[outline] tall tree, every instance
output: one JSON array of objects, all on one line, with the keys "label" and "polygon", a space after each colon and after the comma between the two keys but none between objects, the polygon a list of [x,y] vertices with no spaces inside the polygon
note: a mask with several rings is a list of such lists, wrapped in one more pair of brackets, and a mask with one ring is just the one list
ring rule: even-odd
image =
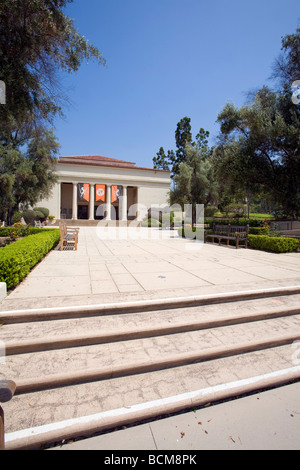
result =
[{"label": "tall tree", "polygon": [[213,160],[215,169],[220,181],[225,182],[233,189],[244,192],[244,197],[254,195],[258,193],[264,194],[273,200],[273,206],[287,215],[292,215],[297,218],[300,214],[300,129],[299,108],[292,103],[291,92],[287,94],[273,92],[264,86],[256,95],[254,103],[248,106],[244,106],[239,109],[231,104],[227,104],[219,115],[218,120],[221,126],[220,144],[216,147]]},{"label": "tall tree", "polygon": [[273,71],[272,78],[279,81],[281,88],[287,87],[290,88],[292,83],[300,79],[300,27],[297,27],[296,33],[287,35],[282,38],[282,46],[281,53],[275,61],[273,67]]},{"label": "tall tree", "polygon": [[20,203],[32,205],[48,195],[55,180],[54,173],[58,144],[53,131],[48,129],[52,124],[55,116],[63,114],[63,106],[66,98],[60,85],[61,73],[69,73],[76,72],[84,60],[92,59],[103,65],[105,61],[97,48],[89,44],[88,40],[77,31],[72,20],[64,14],[64,8],[74,0],[0,0],[0,80],[6,84],[6,104],[0,106],[0,156],[1,178],[0,201],[3,210],[10,220],[11,213]]},{"label": "tall tree", "polygon": [[94,59],[103,64],[104,60],[98,49],[88,43],[85,37],[78,33],[71,19],[65,15],[63,9],[73,0],[2,0],[0,6],[0,56],[1,60],[0,79],[6,83],[6,106],[1,106],[0,123],[1,140],[18,146],[28,139],[32,128],[53,120],[54,116],[62,111],[63,94],[60,85],[59,75],[61,71],[70,73],[77,71],[83,60],[88,59]]},{"label": "tall tree", "polygon": [[178,122],[177,127],[175,133],[175,138],[177,150],[172,162],[173,166],[173,173],[177,174],[179,170],[180,163],[184,162],[186,158],[186,149],[187,145],[191,144],[192,140],[191,123],[191,118],[185,117]]},{"label": "tall tree", "polygon": [[157,151],[156,157],[153,158],[153,165],[154,169],[160,169],[164,170],[169,171],[169,159],[165,154],[164,148],[162,147],[161,146],[158,153]]},{"label": "tall tree", "polygon": [[6,219],[10,223],[13,212],[21,203],[25,207],[29,205],[33,206],[42,198],[47,197],[53,185],[57,179],[55,172],[55,165],[59,148],[59,145],[52,131],[46,131],[43,129],[37,129],[28,143],[27,150],[14,149],[12,145],[0,145],[0,195],[1,217]]},{"label": "tall tree", "polygon": [[210,133],[201,128],[196,136],[195,142],[192,141],[192,137],[191,118],[183,117],[177,124],[175,135],[175,140],[177,149],[175,152],[172,150],[168,150],[167,156],[162,146],[159,151],[153,159],[154,168],[159,168],[169,170],[171,171],[171,177],[174,178],[179,172],[179,167],[181,163],[185,162],[187,157],[186,150],[187,146],[192,145],[199,149],[203,158],[207,158],[211,153],[209,146],[208,140]]},{"label": "tall tree", "polygon": [[189,204],[191,208],[193,225],[196,225],[196,208],[197,204],[207,205],[213,201],[216,195],[216,186],[213,177],[212,167],[209,159],[205,159],[200,149],[188,144],[185,149],[186,155],[185,161],[179,164],[179,169],[178,173],[174,178],[175,186],[170,193],[170,200],[171,204],[179,204],[182,206],[185,204]]}]

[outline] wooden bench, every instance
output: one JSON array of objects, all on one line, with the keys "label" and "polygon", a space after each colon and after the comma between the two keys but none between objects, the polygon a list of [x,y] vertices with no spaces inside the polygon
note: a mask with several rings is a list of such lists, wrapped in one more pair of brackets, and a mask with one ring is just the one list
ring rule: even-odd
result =
[{"label": "wooden bench", "polygon": [[[8,402],[13,398],[16,388],[16,384],[12,381],[0,381],[0,403],[4,403]],[[4,413],[2,408],[0,405],[0,450],[5,450],[5,442],[4,421]]]},{"label": "wooden bench", "polygon": [[62,252],[64,248],[65,247],[69,247],[67,246],[72,245],[75,249],[75,251],[77,251],[78,241],[79,232],[79,228],[67,227],[67,224],[63,222],[59,222],[60,232],[60,247]]},{"label": "wooden bench", "polygon": [[213,224],[212,232],[206,231],[205,234],[205,242],[207,242],[207,239],[211,238],[213,244],[215,239],[217,239],[220,245],[222,240],[226,240],[228,247],[230,240],[235,241],[236,248],[239,248],[239,244],[242,242],[245,246],[245,248],[248,248],[248,243],[249,225],[243,226],[229,225],[219,225]]},{"label": "wooden bench", "polygon": [[39,221],[35,221],[34,224],[35,224],[35,228],[43,228],[44,227],[44,223],[43,223]]}]

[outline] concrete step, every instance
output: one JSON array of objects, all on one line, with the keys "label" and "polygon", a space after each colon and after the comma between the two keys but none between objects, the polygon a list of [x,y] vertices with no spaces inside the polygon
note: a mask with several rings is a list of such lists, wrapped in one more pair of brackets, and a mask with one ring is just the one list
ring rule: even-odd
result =
[{"label": "concrete step", "polygon": [[[111,306],[87,308],[81,319],[77,315],[77,310],[69,309],[54,312],[59,319],[47,319],[45,311],[36,312],[35,322],[30,312],[11,312],[9,321],[0,328],[0,338],[6,343],[7,353],[6,362],[1,368],[0,378],[16,380],[17,389],[15,398],[5,406],[7,441],[7,448],[37,448],[41,445],[81,435],[88,435],[127,422],[144,419],[187,407],[192,395],[196,393],[198,406],[203,400],[214,401],[216,387],[231,395],[253,387],[267,386],[300,377],[300,368],[295,365],[296,351],[294,347],[300,339],[299,294],[271,296],[258,293],[247,300],[242,298],[225,302],[215,299],[207,303],[198,300],[195,307],[191,299],[167,307],[163,301],[159,304],[162,308],[151,308],[146,302],[145,309],[132,304],[130,308]],[[7,319],[9,313],[1,313],[3,319]],[[29,322],[25,322],[26,314],[30,315]]]}]

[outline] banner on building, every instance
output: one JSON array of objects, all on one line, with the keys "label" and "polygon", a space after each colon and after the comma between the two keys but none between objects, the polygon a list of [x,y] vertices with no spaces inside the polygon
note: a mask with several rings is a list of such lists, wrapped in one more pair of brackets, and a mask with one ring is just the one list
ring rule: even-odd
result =
[{"label": "banner on building", "polygon": [[106,189],[105,185],[99,184],[97,184],[96,187],[96,202],[100,201],[105,202],[106,198]]},{"label": "banner on building", "polygon": [[122,191],[123,187],[118,185],[113,185],[111,188],[111,202],[119,202],[119,199],[122,195]]},{"label": "banner on building", "polygon": [[89,184],[78,184],[78,200],[79,202],[86,201],[84,202],[89,202],[90,198],[90,188]]}]

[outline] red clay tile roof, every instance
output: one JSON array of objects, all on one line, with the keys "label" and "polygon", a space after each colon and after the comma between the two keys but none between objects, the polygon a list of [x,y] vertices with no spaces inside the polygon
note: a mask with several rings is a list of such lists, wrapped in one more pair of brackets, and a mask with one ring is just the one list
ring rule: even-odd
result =
[{"label": "red clay tile roof", "polygon": [[76,156],[60,157],[59,162],[62,163],[81,163],[85,164],[90,163],[97,165],[104,165],[115,166],[122,165],[133,167],[135,166],[135,163],[117,159],[111,158],[106,157],[98,155],[86,155],[84,156]]},{"label": "red clay tile roof", "polygon": [[129,168],[139,170],[139,169],[146,170],[161,171],[165,170],[154,170],[153,168],[137,167],[135,163],[102,156],[98,155],[87,155],[85,156],[76,156],[60,157],[58,163],[69,164],[76,164],[85,165],[100,166],[120,168]]}]

